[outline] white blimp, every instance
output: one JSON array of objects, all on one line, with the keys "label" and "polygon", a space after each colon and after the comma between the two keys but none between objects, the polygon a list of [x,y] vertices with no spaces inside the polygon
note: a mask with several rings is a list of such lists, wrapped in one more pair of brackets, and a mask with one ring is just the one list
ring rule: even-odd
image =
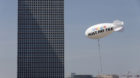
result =
[{"label": "white blimp", "polygon": [[85,35],[89,38],[93,39],[97,39],[102,38],[112,33],[112,32],[121,31],[124,29],[124,25],[123,27],[124,23],[123,21],[116,20],[112,23],[102,23],[94,25],[90,27],[85,31]]}]

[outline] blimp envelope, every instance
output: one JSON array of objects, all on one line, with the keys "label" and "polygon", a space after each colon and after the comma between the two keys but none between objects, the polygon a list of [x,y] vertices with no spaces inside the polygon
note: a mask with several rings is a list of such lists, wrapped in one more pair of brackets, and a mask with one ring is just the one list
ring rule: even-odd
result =
[{"label": "blimp envelope", "polygon": [[114,21],[112,22],[114,23],[102,23],[94,25],[90,27],[85,31],[85,35],[89,38],[93,39],[97,39],[102,38],[112,33],[112,32],[121,31],[124,29],[124,25],[123,27],[124,23],[123,21],[116,20]]}]

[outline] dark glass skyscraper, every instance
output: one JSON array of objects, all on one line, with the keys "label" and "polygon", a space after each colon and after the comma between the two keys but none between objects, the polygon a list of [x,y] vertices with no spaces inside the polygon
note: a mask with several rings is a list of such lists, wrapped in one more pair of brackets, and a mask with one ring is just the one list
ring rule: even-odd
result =
[{"label": "dark glass skyscraper", "polygon": [[18,63],[17,78],[64,78],[64,0],[18,0]]}]

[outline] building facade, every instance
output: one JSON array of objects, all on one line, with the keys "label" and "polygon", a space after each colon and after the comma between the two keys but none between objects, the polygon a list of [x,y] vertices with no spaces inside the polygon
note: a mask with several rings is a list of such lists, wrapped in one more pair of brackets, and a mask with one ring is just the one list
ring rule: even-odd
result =
[{"label": "building facade", "polygon": [[18,0],[18,57],[17,55],[18,59],[17,65],[18,63],[17,70],[17,78],[64,78],[64,0]]}]

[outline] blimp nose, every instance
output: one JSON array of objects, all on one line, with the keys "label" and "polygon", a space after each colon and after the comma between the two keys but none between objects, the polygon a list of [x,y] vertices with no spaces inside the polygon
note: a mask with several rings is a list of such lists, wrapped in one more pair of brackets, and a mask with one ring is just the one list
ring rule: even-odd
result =
[{"label": "blimp nose", "polygon": [[89,37],[88,36],[88,31],[86,29],[85,34],[85,36]]}]

